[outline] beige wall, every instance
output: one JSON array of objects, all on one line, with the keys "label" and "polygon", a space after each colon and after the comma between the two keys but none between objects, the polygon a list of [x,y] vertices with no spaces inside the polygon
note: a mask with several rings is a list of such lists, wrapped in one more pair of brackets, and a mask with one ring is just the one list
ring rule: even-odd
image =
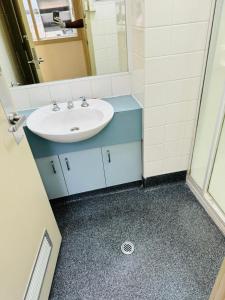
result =
[{"label": "beige wall", "polygon": [[[41,299],[48,299],[49,292],[60,245],[61,237],[42,183],[26,139],[24,138],[21,144],[17,145],[14,140],[12,134],[8,133],[8,123],[4,114],[2,106],[0,104],[0,234],[1,238],[0,247],[0,299],[9,300],[18,300],[23,299],[35,260],[45,229],[48,231],[53,243],[53,248],[41,295]],[[6,88],[2,77],[0,75],[0,101],[7,93],[2,94],[1,91]]]},{"label": "beige wall", "polygon": [[46,61],[40,65],[43,79],[44,82],[67,79],[77,78],[87,76],[87,71],[84,52],[83,48],[82,41],[71,41],[63,43],[61,42],[57,43],[53,43],[41,45],[38,45],[35,47],[39,58],[40,57]]}]

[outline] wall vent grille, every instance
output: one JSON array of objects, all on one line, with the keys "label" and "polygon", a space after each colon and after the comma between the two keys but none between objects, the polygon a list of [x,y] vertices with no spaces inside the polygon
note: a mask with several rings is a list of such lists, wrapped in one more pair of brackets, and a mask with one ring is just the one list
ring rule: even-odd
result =
[{"label": "wall vent grille", "polygon": [[52,249],[52,243],[48,234],[47,231],[46,231],[42,240],[41,244],[35,264],[32,273],[29,284],[26,293],[24,300],[38,300],[40,295],[41,290],[45,275]]}]

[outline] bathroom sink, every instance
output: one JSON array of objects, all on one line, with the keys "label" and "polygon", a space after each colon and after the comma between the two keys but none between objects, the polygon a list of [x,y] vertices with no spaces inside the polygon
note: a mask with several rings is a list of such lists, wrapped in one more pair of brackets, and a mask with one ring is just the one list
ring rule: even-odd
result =
[{"label": "bathroom sink", "polygon": [[76,142],[88,139],[99,133],[111,120],[114,114],[114,111],[112,105],[106,101],[98,99],[89,99],[87,101],[89,105],[88,107],[81,107],[82,101],[83,100],[73,101],[74,107],[68,110],[68,103],[59,103],[58,105],[60,109],[59,111],[53,111],[53,105],[44,106],[34,111],[27,119],[27,127],[34,133],[41,137],[51,141],[63,143],[69,143]]}]

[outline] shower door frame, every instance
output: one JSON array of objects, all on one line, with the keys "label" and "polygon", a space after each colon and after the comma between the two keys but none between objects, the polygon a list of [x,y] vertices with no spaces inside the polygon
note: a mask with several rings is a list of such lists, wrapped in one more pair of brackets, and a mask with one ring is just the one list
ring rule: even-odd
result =
[{"label": "shower door frame", "polygon": [[187,184],[198,200],[203,207],[224,235],[225,235],[225,214],[216,202],[215,200],[209,192],[209,187],[212,174],[219,144],[223,126],[225,126],[225,81],[224,86],[223,95],[220,101],[220,107],[214,131],[207,167],[206,174],[204,180],[203,188],[200,187],[194,180],[191,175],[191,169],[192,163],[197,132],[200,115],[200,111],[203,93],[204,88],[205,84],[207,71],[207,67],[210,57],[209,58],[210,50],[210,44],[212,40],[212,36],[214,31],[214,27],[213,26],[215,18],[216,10],[216,6],[219,1],[224,2],[225,0],[214,0],[212,4],[214,7],[210,19],[211,29],[208,35],[208,40],[207,42],[208,50],[205,57],[205,71],[202,79],[201,86],[201,94],[199,98],[198,113],[195,123],[195,134],[192,145],[192,152],[190,157],[188,170],[186,180]]}]

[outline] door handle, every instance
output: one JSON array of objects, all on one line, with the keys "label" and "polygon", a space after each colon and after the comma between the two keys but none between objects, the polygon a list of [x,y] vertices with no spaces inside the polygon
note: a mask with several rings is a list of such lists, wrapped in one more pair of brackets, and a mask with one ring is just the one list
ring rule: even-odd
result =
[{"label": "door handle", "polygon": [[70,171],[71,169],[70,164],[68,158],[65,158],[66,166],[67,166],[67,170]]},{"label": "door handle", "polygon": [[49,162],[51,163],[51,166],[54,174],[58,173],[57,172],[54,164],[54,161]]},{"label": "door handle", "polygon": [[40,64],[44,62],[44,59],[42,58],[36,58],[38,59],[33,59],[29,61],[28,60],[28,64],[36,64],[34,65],[39,64]]},{"label": "door handle", "polygon": [[9,123],[13,126],[10,126],[8,130],[10,133],[14,133],[18,131],[23,125],[26,120],[26,117],[25,116],[21,116],[16,113],[11,113],[11,115],[10,113],[8,117]]},{"label": "door handle", "polygon": [[108,163],[111,163],[111,155],[109,150],[107,150]]}]

